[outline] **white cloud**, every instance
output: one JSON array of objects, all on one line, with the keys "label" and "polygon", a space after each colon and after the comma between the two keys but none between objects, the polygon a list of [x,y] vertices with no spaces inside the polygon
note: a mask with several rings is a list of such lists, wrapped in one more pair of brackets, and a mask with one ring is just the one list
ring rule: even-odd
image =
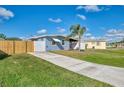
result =
[{"label": "white cloud", "polygon": [[20,39],[25,40],[27,38],[25,37],[21,36],[23,37],[19,37]]},{"label": "white cloud", "polygon": [[95,36],[90,33],[85,33],[84,35],[84,39],[87,40],[94,40],[105,39],[103,36]]},{"label": "white cloud", "polygon": [[86,17],[84,15],[78,14],[76,16],[83,20],[86,20]]},{"label": "white cloud", "polygon": [[95,36],[91,36],[90,39],[96,39],[96,37]]},{"label": "white cloud", "polygon": [[57,19],[49,18],[48,20],[51,22],[57,23],[61,23],[62,21],[62,19],[58,18]]},{"label": "white cloud", "polygon": [[109,41],[109,39],[115,41],[120,40],[124,38],[124,30],[120,29],[109,29],[105,35],[105,36]]},{"label": "white cloud", "polygon": [[107,32],[107,33],[112,34],[119,32],[115,29],[109,29]]},{"label": "white cloud", "polygon": [[78,5],[76,9],[78,10],[83,9],[83,6],[80,5],[79,7]]},{"label": "white cloud", "polygon": [[47,33],[47,30],[46,29],[42,29],[38,31],[37,30],[37,34],[43,34]]},{"label": "white cloud", "polygon": [[114,36],[120,36],[124,37],[124,30],[118,29],[120,30],[116,29],[110,29],[107,31],[107,35]]},{"label": "white cloud", "polygon": [[92,34],[90,33],[86,33],[85,36],[88,37],[92,36]]},{"label": "white cloud", "polygon": [[86,29],[86,31],[89,31],[90,30],[87,26]]},{"label": "white cloud", "polygon": [[13,12],[2,7],[0,7],[0,17],[7,20],[14,17],[14,13]]},{"label": "white cloud", "polygon": [[120,29],[108,29],[105,35],[101,36],[95,36],[90,33],[86,33],[84,34],[84,38],[85,40],[90,39],[104,39],[108,41],[108,42],[119,41],[123,39],[124,39],[124,30]]},{"label": "white cloud", "polygon": [[58,27],[56,28],[58,32],[62,33],[66,31],[64,28]]},{"label": "white cloud", "polygon": [[104,10],[96,5],[87,5],[85,6],[78,6],[76,9],[78,10],[83,9],[87,12],[98,12]]},{"label": "white cloud", "polygon": [[124,26],[124,22],[123,24],[120,25]]}]

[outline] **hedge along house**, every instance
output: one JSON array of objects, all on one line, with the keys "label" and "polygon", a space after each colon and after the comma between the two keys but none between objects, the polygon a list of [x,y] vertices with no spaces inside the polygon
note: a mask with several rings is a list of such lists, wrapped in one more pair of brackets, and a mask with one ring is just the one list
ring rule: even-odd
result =
[{"label": "hedge along house", "polygon": [[67,39],[66,36],[60,35],[41,35],[43,36],[39,36],[31,37],[30,40],[34,41],[34,51],[43,52],[53,50],[69,50],[74,48],[75,47],[75,43],[78,41],[70,38]]}]

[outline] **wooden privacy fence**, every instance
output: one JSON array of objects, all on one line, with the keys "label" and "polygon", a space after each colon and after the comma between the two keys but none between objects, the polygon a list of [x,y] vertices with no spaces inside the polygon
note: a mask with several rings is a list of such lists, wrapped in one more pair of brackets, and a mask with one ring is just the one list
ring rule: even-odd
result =
[{"label": "wooden privacy fence", "polygon": [[1,51],[8,54],[13,54],[22,53],[33,52],[34,50],[34,42],[32,41],[10,41],[6,40],[8,41],[4,40],[6,41],[0,41],[0,51]]}]

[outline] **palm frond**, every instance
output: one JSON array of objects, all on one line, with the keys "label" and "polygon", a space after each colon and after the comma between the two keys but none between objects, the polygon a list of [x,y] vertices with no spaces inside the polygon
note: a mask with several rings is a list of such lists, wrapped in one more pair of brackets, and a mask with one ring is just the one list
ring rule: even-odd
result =
[{"label": "palm frond", "polygon": [[75,24],[77,25],[72,25],[70,28],[71,35],[70,33],[69,37],[73,37],[78,36],[76,35],[82,36],[86,30],[86,28],[85,27],[81,27],[80,24]]}]

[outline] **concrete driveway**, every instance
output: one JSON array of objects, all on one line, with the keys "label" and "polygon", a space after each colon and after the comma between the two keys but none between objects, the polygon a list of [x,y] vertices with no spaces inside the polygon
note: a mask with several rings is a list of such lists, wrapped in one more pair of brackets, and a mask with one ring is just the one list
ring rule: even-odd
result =
[{"label": "concrete driveway", "polygon": [[36,52],[32,53],[29,53],[37,57],[41,58],[54,64],[69,70],[85,76],[87,76],[94,79],[104,82],[105,82],[114,86],[123,86],[124,88],[124,68],[115,67],[103,65],[93,63],[80,60],[68,57],[61,55],[56,54],[47,52],[42,53],[40,52]]}]

